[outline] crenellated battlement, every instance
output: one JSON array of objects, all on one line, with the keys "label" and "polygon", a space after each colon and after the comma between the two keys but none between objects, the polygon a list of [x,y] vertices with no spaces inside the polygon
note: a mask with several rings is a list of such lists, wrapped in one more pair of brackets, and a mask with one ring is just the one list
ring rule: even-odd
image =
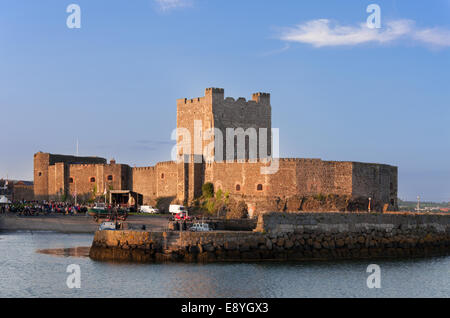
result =
[{"label": "crenellated battlement", "polygon": [[151,166],[147,167],[133,167],[132,170],[135,171],[154,171],[155,169],[155,167],[154,166]]},{"label": "crenellated battlement", "polygon": [[252,96],[253,101],[254,101],[258,103],[270,105],[270,95],[269,93],[257,92],[259,93],[254,93]]},{"label": "crenellated battlement", "polygon": [[[75,164],[69,164],[69,167],[74,168],[87,168],[91,167],[92,169],[92,167],[103,166],[103,167],[107,165],[108,164],[79,164],[73,163]],[[62,163],[57,163],[54,165],[60,164],[64,164]]]},{"label": "crenellated battlement", "polygon": [[197,103],[201,102],[203,98],[201,97],[197,97],[199,98],[191,98],[193,99],[184,98],[184,104],[190,104]]},{"label": "crenellated battlement", "polygon": [[224,89],[222,88],[206,88],[205,91],[205,95],[218,94],[224,94]]},{"label": "crenellated battlement", "polygon": [[133,167],[132,170],[135,171],[142,171],[153,170],[153,171],[157,169],[158,167],[163,166],[170,166],[176,164],[176,162],[172,161],[166,161],[164,162],[158,162],[155,166],[139,167]]},{"label": "crenellated battlement", "polygon": [[206,88],[204,97],[189,98],[177,99],[178,103],[187,104],[201,103],[206,101],[223,102],[230,104],[231,103],[239,104],[240,105],[245,104],[249,106],[262,105],[270,105],[270,94],[260,92],[252,94],[252,99],[248,100],[244,97],[240,97],[236,99],[232,97],[225,97],[225,92],[223,88]]},{"label": "crenellated battlement", "polygon": [[176,164],[176,162],[172,161],[164,161],[166,162],[161,162],[157,163],[156,167],[157,165],[157,167],[160,166],[170,166]]}]

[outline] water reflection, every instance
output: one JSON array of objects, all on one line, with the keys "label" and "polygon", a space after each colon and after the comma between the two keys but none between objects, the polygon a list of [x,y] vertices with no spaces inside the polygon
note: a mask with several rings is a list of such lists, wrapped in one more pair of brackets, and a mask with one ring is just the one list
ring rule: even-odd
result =
[{"label": "water reflection", "polygon": [[63,257],[89,257],[89,253],[90,247],[74,247],[72,248],[67,248],[45,249],[39,249],[35,252],[39,253]]}]

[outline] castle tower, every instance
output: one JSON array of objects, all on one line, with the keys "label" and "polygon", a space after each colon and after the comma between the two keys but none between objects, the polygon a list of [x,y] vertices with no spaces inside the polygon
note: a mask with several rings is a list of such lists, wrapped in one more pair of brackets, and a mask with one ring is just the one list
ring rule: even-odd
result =
[{"label": "castle tower", "polygon": [[68,190],[69,177],[68,172],[68,168],[70,164],[106,164],[106,159],[97,157],[81,157],[61,155],[39,152],[34,155],[34,192],[35,200],[49,200],[50,197],[62,193],[66,193]]},{"label": "castle tower", "polygon": [[50,162],[50,154],[46,153],[39,152],[34,155],[34,194],[35,200],[48,200],[48,169]]},{"label": "castle tower", "polygon": [[260,159],[270,157],[271,153],[271,114],[270,93],[256,93],[252,95],[252,100],[247,101],[244,97],[236,99],[229,97],[225,99],[224,88],[206,88],[204,97],[177,100],[177,121],[178,135],[177,142],[179,146],[177,150],[178,154],[184,161],[183,167],[179,167],[178,182],[178,200],[183,201],[188,201],[201,195],[201,189],[204,179],[205,163],[220,162],[227,160],[237,160]]}]

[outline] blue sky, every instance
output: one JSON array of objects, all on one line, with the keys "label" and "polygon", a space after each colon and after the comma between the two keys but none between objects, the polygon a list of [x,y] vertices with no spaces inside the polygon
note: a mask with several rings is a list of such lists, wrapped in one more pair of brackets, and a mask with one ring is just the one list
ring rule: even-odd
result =
[{"label": "blue sky", "polygon": [[[280,129],[280,148],[282,157],[301,157],[386,163],[399,166],[399,198],[414,200],[419,193],[424,200],[450,200],[449,131],[450,109],[450,1],[368,1],[156,0],[115,1],[93,0],[27,0],[5,0],[0,2],[0,102],[2,134],[0,138],[0,177],[32,180],[32,154],[38,151],[69,154],[75,153],[77,137],[80,145],[80,155],[97,155],[133,165],[144,166],[169,159],[172,146],[170,135],[176,124],[176,98],[203,96],[205,87],[223,87],[227,96],[249,98],[253,92],[263,91],[272,93],[272,126]],[[369,15],[365,9],[372,2],[381,7],[381,29],[368,33],[363,25]],[[81,29],[68,29],[66,8],[73,2],[81,7]]]}]

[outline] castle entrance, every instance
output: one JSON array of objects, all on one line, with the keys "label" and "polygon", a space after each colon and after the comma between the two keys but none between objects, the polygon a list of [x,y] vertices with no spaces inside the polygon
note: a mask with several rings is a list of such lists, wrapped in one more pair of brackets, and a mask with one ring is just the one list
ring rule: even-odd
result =
[{"label": "castle entrance", "polygon": [[111,191],[110,192],[110,198],[109,202],[113,205],[118,205],[122,207],[134,208],[137,212],[138,206],[143,204],[143,195],[132,191],[126,190],[113,190]]}]

